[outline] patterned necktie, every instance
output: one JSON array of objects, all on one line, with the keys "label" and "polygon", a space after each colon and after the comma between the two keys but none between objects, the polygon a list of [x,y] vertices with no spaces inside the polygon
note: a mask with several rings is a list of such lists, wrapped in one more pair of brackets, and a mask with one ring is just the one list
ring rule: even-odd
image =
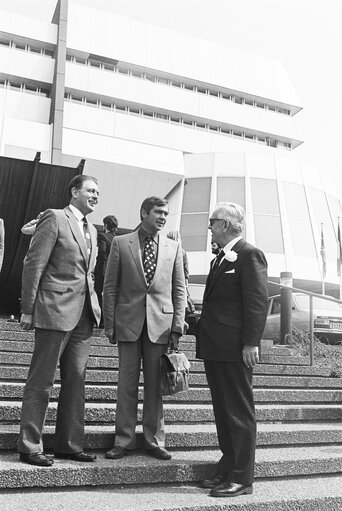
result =
[{"label": "patterned necktie", "polygon": [[144,253],[143,264],[145,277],[148,285],[150,285],[154,275],[156,267],[156,258],[155,253],[153,247],[153,239],[151,236],[147,236],[145,244]]},{"label": "patterned necktie", "polygon": [[221,250],[219,254],[217,256],[213,264],[210,272],[211,276],[213,276],[219,267],[221,261],[225,254],[224,250]]},{"label": "patterned necktie", "polygon": [[90,233],[87,220],[86,217],[83,217],[82,220],[83,224],[83,228],[84,238],[86,243],[88,256],[88,260],[90,258],[91,248],[91,242]]}]

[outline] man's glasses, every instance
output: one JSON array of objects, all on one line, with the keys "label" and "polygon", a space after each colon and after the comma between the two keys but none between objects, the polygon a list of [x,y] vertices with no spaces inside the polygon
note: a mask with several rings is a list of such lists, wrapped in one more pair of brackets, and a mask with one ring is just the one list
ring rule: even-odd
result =
[{"label": "man's glasses", "polygon": [[216,218],[212,218],[210,219],[209,220],[209,227],[212,227],[213,226],[215,222],[223,220],[223,219]]}]

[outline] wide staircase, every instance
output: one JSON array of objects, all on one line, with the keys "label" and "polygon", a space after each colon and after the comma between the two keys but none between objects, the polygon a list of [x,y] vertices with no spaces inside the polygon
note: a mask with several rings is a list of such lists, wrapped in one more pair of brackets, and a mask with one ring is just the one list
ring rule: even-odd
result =
[{"label": "wide staircase", "polygon": [[[118,372],[117,348],[109,345],[100,329],[93,336],[86,382],[86,448],[98,453],[97,463],[84,464],[66,460],[55,460],[53,467],[45,468],[35,467],[19,462],[16,447],[22,395],[33,346],[33,333],[22,332],[18,324],[0,320],[0,511],[42,510],[161,511],[214,511],[223,509],[257,511],[307,510],[332,511],[342,510],[342,378],[331,378],[329,368],[310,367],[308,359],[296,356],[287,348],[270,346],[268,342],[263,342],[261,362],[255,369],[254,384],[258,429],[254,494],[231,499],[210,498],[207,490],[199,489],[196,485],[199,480],[212,475],[220,455],[211,404],[202,361],[195,359],[194,338],[189,336],[182,337],[181,347],[191,362],[190,391],[165,399],[166,439],[167,447],[172,453],[172,460],[160,461],[147,456],[142,449],[141,422],[142,387],[140,391],[138,435],[140,449],[120,460],[105,460],[104,452],[113,446],[114,436],[116,388]],[[53,450],[54,424],[59,384],[58,372],[47,416],[44,440],[46,451]]]}]

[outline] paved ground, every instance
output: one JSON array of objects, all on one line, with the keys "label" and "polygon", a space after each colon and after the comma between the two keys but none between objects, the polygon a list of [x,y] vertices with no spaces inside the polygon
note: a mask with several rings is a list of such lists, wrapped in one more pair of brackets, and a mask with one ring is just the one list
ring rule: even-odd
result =
[{"label": "paved ground", "polygon": [[147,486],[135,488],[90,488],[78,490],[57,490],[49,489],[45,490],[5,492],[0,493],[0,511],[154,511],[158,510],[173,511],[222,511],[226,509],[230,511],[342,511],[342,478],[340,473],[333,477],[303,478],[294,480],[290,479],[283,481],[261,481],[254,483],[254,495],[242,496],[232,499],[221,499],[209,497],[208,490],[199,489],[195,486],[186,485],[156,486]]}]

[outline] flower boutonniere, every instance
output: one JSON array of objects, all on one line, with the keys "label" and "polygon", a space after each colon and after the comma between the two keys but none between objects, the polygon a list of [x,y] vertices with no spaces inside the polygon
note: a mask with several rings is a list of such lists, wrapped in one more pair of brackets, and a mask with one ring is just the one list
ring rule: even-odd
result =
[{"label": "flower boutonniere", "polygon": [[234,262],[236,261],[238,256],[236,252],[231,250],[229,252],[228,250],[223,258],[229,262]]}]

